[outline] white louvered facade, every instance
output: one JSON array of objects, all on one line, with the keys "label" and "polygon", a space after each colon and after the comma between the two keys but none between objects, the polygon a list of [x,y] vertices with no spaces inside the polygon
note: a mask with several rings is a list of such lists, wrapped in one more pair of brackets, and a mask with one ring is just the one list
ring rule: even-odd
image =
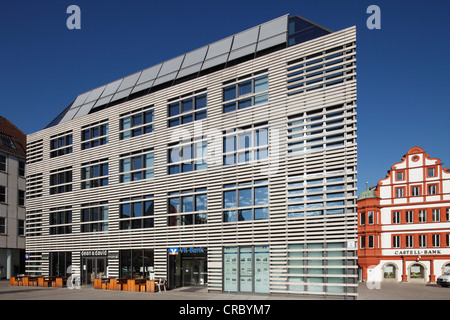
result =
[{"label": "white louvered facade", "polygon": [[[305,42],[278,50],[86,115],[59,124],[29,135],[27,139],[30,154],[26,175],[39,178],[39,184],[28,190],[27,212],[27,273],[49,274],[49,252],[70,252],[73,265],[81,266],[81,251],[104,250],[108,252],[108,277],[120,276],[120,250],[153,249],[155,277],[168,277],[168,248],[181,247],[205,248],[207,253],[207,285],[209,290],[227,291],[224,284],[224,248],[242,248],[269,247],[268,294],[305,294],[355,298],[357,294],[356,218],[356,167],[357,163],[356,124],[356,29],[352,27]],[[269,193],[268,218],[243,221],[224,222],[224,185],[267,180]],[[268,160],[223,165],[223,137],[226,131],[262,124],[269,130]],[[168,226],[168,198],[171,192],[207,188],[207,222],[202,224]],[[223,88],[233,79],[249,79],[261,71],[269,77],[268,101],[224,114]],[[175,136],[204,137],[208,152],[206,169],[168,175],[168,153]],[[177,98],[200,90],[207,95],[207,118],[168,128],[168,105]],[[119,210],[122,199],[152,195],[154,202],[154,227],[121,230]],[[154,154],[154,178],[120,183],[120,162],[126,154],[145,150]],[[120,141],[120,120],[126,113],[149,107],[153,112],[153,132]],[[107,231],[81,232],[81,204],[108,202]],[[81,168],[98,159],[108,163],[108,185],[82,190]],[[99,122],[108,124],[107,143],[82,151],[81,133],[84,127]],[[50,234],[50,218],[51,208],[72,207],[71,233]],[[50,194],[50,171],[64,168],[72,173],[72,191]],[[72,133],[72,153],[51,157],[50,139]],[[293,189],[298,190],[298,197],[290,197]]]}]

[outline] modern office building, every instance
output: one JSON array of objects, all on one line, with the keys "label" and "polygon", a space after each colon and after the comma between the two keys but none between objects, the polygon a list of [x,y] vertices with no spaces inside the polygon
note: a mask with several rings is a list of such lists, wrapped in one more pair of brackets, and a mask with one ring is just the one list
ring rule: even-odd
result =
[{"label": "modern office building", "polygon": [[27,223],[28,274],[64,274],[70,265],[80,268],[83,285],[89,283],[96,277],[166,277],[170,288],[185,286],[206,286],[210,291],[324,295],[346,298],[357,297],[356,130],[356,31],[353,27],[334,32],[298,16],[285,15],[79,95],[44,129],[28,136],[28,158],[29,184]]},{"label": "modern office building", "polygon": [[26,135],[6,118],[0,116],[0,279],[7,278],[19,273],[24,273],[25,267],[25,221],[26,213],[25,204],[26,182],[25,175],[26,153]]},{"label": "modern office building", "polygon": [[369,188],[358,196],[358,211],[359,219],[358,228],[359,238],[358,261],[361,268],[363,280],[371,282],[435,282],[437,277],[450,269],[450,171],[444,168],[442,162],[436,158],[432,158],[419,147],[413,147],[404,156],[401,161],[393,165],[385,178],[380,180],[375,188]]}]

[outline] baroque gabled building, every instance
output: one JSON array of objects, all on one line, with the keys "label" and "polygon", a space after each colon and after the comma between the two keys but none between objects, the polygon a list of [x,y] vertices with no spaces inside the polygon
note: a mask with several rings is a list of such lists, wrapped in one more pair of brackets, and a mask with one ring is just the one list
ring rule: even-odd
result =
[{"label": "baroque gabled building", "polygon": [[435,282],[437,277],[450,269],[450,170],[446,169],[440,159],[430,157],[421,147],[413,147],[404,156],[400,162],[394,164],[388,172],[387,176],[379,181],[375,188],[369,188],[358,196],[358,233],[359,237],[358,262],[362,272],[362,280],[371,282],[394,281],[408,282],[412,281],[429,282]]},{"label": "baroque gabled building", "polygon": [[169,288],[184,286],[206,286],[210,291],[324,295],[354,299],[357,294],[356,225],[356,31],[354,27],[334,32],[298,16],[285,15],[79,95],[44,129],[28,136],[29,176],[41,180],[28,201],[27,252],[30,256],[27,274],[65,275],[69,266],[79,267],[83,284],[90,284],[95,277],[167,277]]}]

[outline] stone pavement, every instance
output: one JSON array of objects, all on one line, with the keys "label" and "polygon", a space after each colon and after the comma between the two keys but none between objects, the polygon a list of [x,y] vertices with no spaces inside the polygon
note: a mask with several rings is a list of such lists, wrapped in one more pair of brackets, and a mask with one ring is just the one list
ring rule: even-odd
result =
[{"label": "stone pavement", "polygon": [[[92,286],[83,286],[79,289],[11,286],[8,280],[0,280],[0,300],[153,300],[157,301],[164,300],[187,300],[206,300],[243,301],[247,300],[258,301],[270,301],[331,300],[319,297],[309,296],[275,295],[244,294],[240,293],[226,293],[208,292],[206,288],[193,288],[185,287],[159,293],[135,292],[94,289]],[[358,300],[450,300],[450,287],[444,288],[435,284],[393,283],[382,283],[377,286],[369,286],[364,283],[359,283],[358,294]]]}]

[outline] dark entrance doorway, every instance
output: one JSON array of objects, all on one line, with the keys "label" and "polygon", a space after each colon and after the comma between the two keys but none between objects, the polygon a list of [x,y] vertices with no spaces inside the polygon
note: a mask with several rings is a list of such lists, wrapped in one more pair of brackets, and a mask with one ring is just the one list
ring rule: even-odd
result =
[{"label": "dark entrance doorway", "polygon": [[169,288],[173,288],[189,286],[207,286],[207,256],[206,249],[202,248],[196,248],[193,250],[183,250],[181,247],[177,254],[169,254],[169,271],[168,284]]},{"label": "dark entrance doorway", "polygon": [[103,257],[102,258],[98,257],[83,257],[82,260],[82,285],[90,285],[94,283],[94,279],[100,278],[106,276],[107,266],[107,258]]}]

